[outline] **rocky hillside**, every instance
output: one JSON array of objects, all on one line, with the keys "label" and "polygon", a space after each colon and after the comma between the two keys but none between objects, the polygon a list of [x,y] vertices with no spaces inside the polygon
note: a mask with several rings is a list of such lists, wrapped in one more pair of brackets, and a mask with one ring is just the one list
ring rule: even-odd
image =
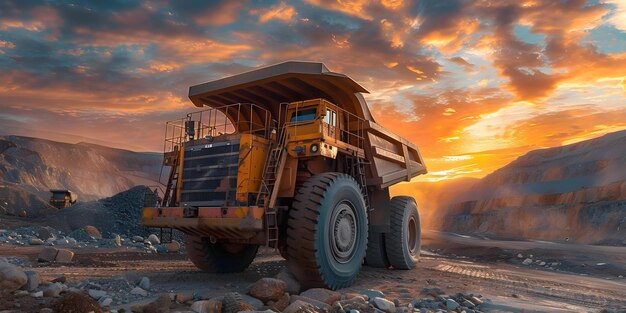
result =
[{"label": "rocky hillside", "polygon": [[492,234],[500,236],[574,241],[584,243],[626,244],[626,131],[620,131],[597,138],[565,146],[532,151],[475,183],[469,190],[457,196],[450,205],[440,211],[438,219],[441,228],[455,232]]},{"label": "rocky hillside", "polygon": [[31,216],[45,213],[50,208],[45,208],[49,195],[49,189],[69,189],[77,193],[80,201],[108,197],[137,185],[156,185],[161,168],[161,153],[140,153],[85,143],[70,144],[34,138],[14,136],[0,137],[0,200],[0,204],[6,213],[15,214],[24,210]]}]

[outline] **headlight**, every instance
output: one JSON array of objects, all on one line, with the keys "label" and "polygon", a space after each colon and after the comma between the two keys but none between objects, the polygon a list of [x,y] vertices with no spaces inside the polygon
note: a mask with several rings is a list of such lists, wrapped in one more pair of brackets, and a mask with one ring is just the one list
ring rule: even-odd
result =
[{"label": "headlight", "polygon": [[316,144],[312,144],[314,145],[311,145],[310,149],[312,153],[314,153],[318,152],[319,148],[320,147]]}]

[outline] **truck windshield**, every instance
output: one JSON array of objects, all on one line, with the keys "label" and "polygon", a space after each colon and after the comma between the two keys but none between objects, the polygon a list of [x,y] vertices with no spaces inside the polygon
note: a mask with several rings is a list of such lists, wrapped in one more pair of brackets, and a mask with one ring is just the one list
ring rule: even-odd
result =
[{"label": "truck windshield", "polygon": [[56,199],[65,199],[65,194],[55,193],[57,194],[53,194],[53,198]]},{"label": "truck windshield", "polygon": [[315,108],[312,108],[303,110],[293,112],[290,118],[290,122],[300,122],[314,120],[316,117],[316,113],[317,109]]}]

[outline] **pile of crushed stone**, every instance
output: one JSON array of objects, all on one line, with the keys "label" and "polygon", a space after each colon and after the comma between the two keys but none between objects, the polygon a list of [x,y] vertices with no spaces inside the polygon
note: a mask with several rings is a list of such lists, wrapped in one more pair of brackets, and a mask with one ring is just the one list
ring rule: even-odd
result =
[{"label": "pile of crushed stone", "polygon": [[[115,235],[122,235],[127,237],[138,236],[146,237],[153,233],[158,232],[158,229],[152,229],[140,226],[141,216],[145,197],[151,190],[145,186],[137,186],[125,191],[117,194],[111,197],[102,199],[96,201],[80,202],[69,208],[60,210],[57,214],[48,217],[46,221],[48,225],[68,233],[88,225],[96,226],[102,233],[103,237],[112,237]],[[174,231],[174,239],[181,241],[183,235],[178,232]]]}]

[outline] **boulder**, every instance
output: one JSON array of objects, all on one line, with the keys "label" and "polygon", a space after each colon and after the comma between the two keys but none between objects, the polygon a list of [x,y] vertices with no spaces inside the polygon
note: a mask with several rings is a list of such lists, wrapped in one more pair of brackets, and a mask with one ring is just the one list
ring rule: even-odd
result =
[{"label": "boulder", "polygon": [[144,238],[140,236],[133,236],[132,239],[133,242],[144,242]]},{"label": "boulder", "polygon": [[326,303],[326,304],[331,305],[335,302],[341,300],[341,293],[330,290],[321,288],[313,288],[307,290],[299,295],[306,297]]},{"label": "boulder", "polygon": [[207,300],[197,301],[192,304],[191,308],[194,312],[199,313],[221,313],[222,311],[222,302],[218,300],[214,299],[209,299],[211,300]]},{"label": "boulder", "polygon": [[372,299],[376,297],[382,298],[386,298],[383,292],[378,290],[367,289],[369,290],[363,290],[359,291],[359,294],[364,295],[368,297],[366,300]]},{"label": "boulder", "polygon": [[140,287],[135,287],[129,292],[134,295],[139,295],[144,296],[144,297],[148,295],[148,292]]},{"label": "boulder", "polygon": [[71,251],[66,249],[58,249],[58,250],[57,254],[55,258],[55,262],[60,263],[71,263],[74,255],[74,252]]},{"label": "boulder", "polygon": [[27,278],[27,283],[21,288],[29,291],[34,291],[39,286],[40,282],[40,277],[38,273],[38,272],[33,271],[29,270],[24,272],[26,274]]},{"label": "boulder", "polygon": [[54,237],[49,228],[45,227],[39,227],[36,232],[36,236],[40,239],[42,240],[46,240]]},{"label": "boulder", "polygon": [[169,313],[171,306],[171,300],[169,294],[162,294],[153,301],[146,304],[135,305],[131,307],[131,312],[142,313]]},{"label": "boulder", "polygon": [[193,300],[193,295],[192,293],[180,292],[178,293],[177,293],[175,298],[178,303],[185,303],[190,301]]},{"label": "boulder", "polygon": [[111,305],[113,301],[113,299],[109,297],[102,297],[98,302],[98,304],[104,307],[107,307]]},{"label": "boulder", "polygon": [[242,300],[250,305],[255,308],[258,309],[262,308],[264,305],[264,303],[260,300],[251,296],[244,294],[242,294],[240,295]]},{"label": "boulder", "polygon": [[174,240],[171,240],[173,241],[164,245],[167,252],[174,253],[175,253],[179,252],[181,247],[180,243]]},{"label": "boulder", "polygon": [[160,244],[160,240],[158,236],[154,234],[151,234],[147,239],[148,242],[153,245],[157,245]]},{"label": "boulder", "polygon": [[94,289],[90,289],[88,292],[89,296],[94,299],[97,300],[107,295],[106,291]]},{"label": "boulder", "polygon": [[447,299],[445,303],[448,310],[455,310],[461,306],[454,300],[452,299]]},{"label": "boulder", "polygon": [[89,312],[100,313],[104,312],[97,302],[90,298],[86,295],[78,293],[73,292],[69,292],[63,296],[52,305],[52,309],[56,312]]},{"label": "boulder", "polygon": [[30,238],[29,243],[31,245],[43,245],[44,243],[45,242],[41,239],[37,238]]},{"label": "boulder", "polygon": [[250,286],[249,294],[254,297],[266,303],[269,301],[276,301],[280,299],[283,295],[287,287],[286,283],[281,280],[273,278],[262,278]]},{"label": "boulder", "polygon": [[522,263],[522,264],[527,265],[529,265],[533,263],[533,260],[529,258],[526,258]]},{"label": "boulder", "polygon": [[276,312],[281,312],[285,310],[290,304],[290,297],[288,293],[285,293],[281,298],[270,306],[270,309]]},{"label": "boulder", "polygon": [[150,287],[150,279],[147,277],[142,277],[138,284],[139,287],[145,290],[148,290]]},{"label": "boulder", "polygon": [[95,239],[102,239],[102,236],[100,232],[96,227],[89,225],[88,225],[83,228],[83,229],[89,236]]},{"label": "boulder", "polygon": [[28,280],[27,276],[24,271],[20,268],[14,265],[7,262],[0,261],[0,291],[11,292],[19,289],[26,284]]},{"label": "boulder", "polygon": [[286,309],[281,312],[284,313],[298,313],[313,312],[317,312],[317,310],[310,304],[306,302],[299,300],[295,300],[297,301],[292,302]]},{"label": "boulder", "polygon": [[50,285],[45,289],[43,291],[43,296],[46,297],[55,297],[53,298],[59,297],[62,291],[63,291],[63,287],[61,283],[55,283]]},{"label": "boulder", "polygon": [[131,284],[133,285],[137,285],[141,279],[142,277],[140,274],[134,271],[123,272],[123,278]]},{"label": "boulder", "polygon": [[384,298],[378,297],[374,297],[371,302],[375,305],[374,306],[382,311],[389,313],[395,313],[396,309],[396,307],[394,303]]},{"label": "boulder", "polygon": [[290,302],[300,301],[308,303],[317,308],[323,311],[327,311],[331,309],[331,306],[323,302],[314,299],[299,295],[293,295],[291,296],[290,297]]},{"label": "boulder", "polygon": [[236,313],[242,311],[252,311],[256,310],[254,307],[244,301],[243,302],[243,298],[240,293],[235,292],[231,292],[224,295],[222,302],[222,313]]},{"label": "boulder", "polygon": [[41,262],[53,262],[55,259],[57,255],[58,251],[58,249],[51,247],[44,247],[40,252],[38,256],[38,261]]},{"label": "boulder", "polygon": [[117,247],[118,245],[118,247],[122,245],[122,239],[120,235],[116,235],[114,238],[114,242]]},{"label": "boulder", "polygon": [[359,296],[360,297],[355,297],[345,300],[338,301],[337,304],[340,304],[344,310],[344,311],[357,310],[355,311],[367,312],[371,311],[369,306],[366,301],[363,297]]}]

